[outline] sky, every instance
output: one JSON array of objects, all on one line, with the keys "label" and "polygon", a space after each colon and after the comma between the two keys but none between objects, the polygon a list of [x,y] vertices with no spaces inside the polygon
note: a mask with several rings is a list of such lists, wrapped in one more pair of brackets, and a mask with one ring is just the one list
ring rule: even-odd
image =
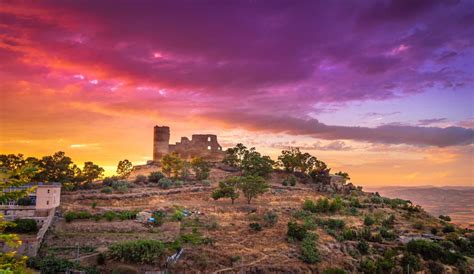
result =
[{"label": "sky", "polygon": [[283,148],[299,147],[329,164],[334,172],[341,170],[349,173],[354,183],[367,186],[398,185],[473,185],[474,149],[474,1],[453,0],[281,1],[242,0],[238,1],[10,1],[0,0],[0,153],[17,153],[39,157],[63,150],[79,165],[88,160],[105,167],[107,174],[112,174],[119,160],[126,159],[141,165],[152,158],[153,125],[169,125],[173,142],[195,133],[214,133],[225,149],[240,142],[276,159]]}]

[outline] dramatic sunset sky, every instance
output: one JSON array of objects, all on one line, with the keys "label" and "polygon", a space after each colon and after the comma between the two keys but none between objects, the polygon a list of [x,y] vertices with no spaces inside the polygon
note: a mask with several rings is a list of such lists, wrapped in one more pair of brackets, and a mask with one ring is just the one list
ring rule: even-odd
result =
[{"label": "dramatic sunset sky", "polygon": [[356,185],[473,185],[474,149],[474,0],[349,1],[272,1],[251,0],[231,1],[0,1],[0,153],[20,153],[33,156],[44,156],[62,150],[80,165],[89,160],[104,166],[111,175],[118,161],[127,158],[135,164],[142,164],[152,158],[152,137],[154,124],[171,126],[171,141],[196,133],[215,133],[225,149],[241,142],[275,158],[287,146],[297,146],[330,164],[333,171],[348,171]]}]

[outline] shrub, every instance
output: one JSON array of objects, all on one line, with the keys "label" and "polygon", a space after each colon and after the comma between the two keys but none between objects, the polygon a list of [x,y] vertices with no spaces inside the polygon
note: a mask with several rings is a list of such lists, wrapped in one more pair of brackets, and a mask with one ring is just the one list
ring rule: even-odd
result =
[{"label": "shrub", "polygon": [[436,235],[438,233],[438,229],[434,227],[432,228],[431,229],[431,234]]},{"label": "shrub", "polygon": [[443,220],[444,221],[450,222],[451,220],[450,216],[446,215],[439,215],[439,219]]},{"label": "shrub", "polygon": [[380,233],[381,237],[382,237],[387,240],[394,240],[398,237],[397,236],[394,232],[390,231],[385,228],[382,227],[380,230]]},{"label": "shrub", "polygon": [[147,179],[148,178],[144,175],[140,175],[142,174],[138,175],[137,175],[134,181],[134,183],[138,184],[142,183],[146,183]]},{"label": "shrub", "polygon": [[404,271],[404,273],[408,273],[408,267],[411,271],[415,271],[414,272],[422,270],[423,268],[422,264],[419,258],[416,256],[412,254],[407,253],[405,254],[404,254],[401,260],[401,266],[403,267]]},{"label": "shrub", "polygon": [[102,184],[105,186],[111,187],[113,184],[119,180],[120,180],[120,178],[116,176],[111,176],[113,177],[107,177],[103,179]]},{"label": "shrub", "polygon": [[362,229],[361,229],[358,234],[359,234],[359,238],[366,240],[371,240],[372,235],[371,234],[370,228],[366,227]]},{"label": "shrub", "polygon": [[435,261],[431,261],[427,263],[427,267],[430,271],[431,274],[441,274],[445,273],[444,267],[443,264],[440,263]]},{"label": "shrub", "polygon": [[368,216],[367,215],[364,219],[364,225],[366,226],[370,226],[374,224],[375,222],[375,221],[372,217]]},{"label": "shrub", "polygon": [[191,166],[195,174],[196,179],[199,180],[204,180],[208,178],[209,176],[211,165],[210,163],[204,160],[200,157],[194,157],[191,161]]},{"label": "shrub", "polygon": [[154,222],[153,222],[155,225],[160,226],[164,223],[164,219],[166,215],[166,213],[162,211],[154,211],[152,214],[152,218],[154,218]]},{"label": "shrub", "polygon": [[108,211],[103,214],[104,218],[108,221],[113,221],[117,216],[117,214],[113,211]]},{"label": "shrub", "polygon": [[357,238],[357,232],[353,229],[344,229],[342,233],[342,236],[343,240],[356,240]]},{"label": "shrub", "polygon": [[129,186],[128,181],[124,180],[120,180],[113,183],[112,184],[112,188],[120,193],[124,193],[128,192],[128,190]]},{"label": "shrub", "polygon": [[336,212],[343,208],[343,204],[342,199],[339,197],[337,197],[331,201],[329,205],[329,209],[327,209],[331,212]]},{"label": "shrub", "polygon": [[391,214],[388,218],[382,221],[382,226],[389,228],[393,227],[393,226],[395,222],[395,215],[393,214]]},{"label": "shrub", "polygon": [[317,212],[316,204],[311,200],[307,199],[309,200],[305,200],[303,204],[302,209],[313,213]]},{"label": "shrub", "polygon": [[291,175],[287,177],[283,180],[282,185],[286,186],[290,185],[291,186],[295,186],[297,182],[297,180],[295,176]]},{"label": "shrub", "polygon": [[121,221],[122,220],[129,220],[136,219],[136,214],[137,216],[138,211],[134,210],[135,211],[124,210],[126,211],[121,211],[117,213],[117,214]]},{"label": "shrub", "polygon": [[323,274],[345,274],[348,273],[344,270],[340,268],[328,268],[323,271]]},{"label": "shrub", "polygon": [[369,245],[365,240],[360,240],[357,245],[357,248],[360,253],[364,255],[369,253],[370,246]]},{"label": "shrub", "polygon": [[369,274],[376,273],[377,269],[377,267],[374,261],[370,259],[365,259],[360,262],[358,270],[361,272]]},{"label": "shrub", "polygon": [[163,189],[167,189],[171,187],[173,183],[171,180],[165,177],[161,178],[158,182],[158,186]]},{"label": "shrub", "polygon": [[299,225],[295,222],[288,222],[288,226],[287,235],[290,239],[298,240],[300,241],[304,239],[307,234],[307,230],[304,226],[300,225]]},{"label": "shrub", "polygon": [[171,220],[176,221],[181,221],[183,220],[185,216],[182,210],[180,209],[175,209],[175,210],[172,216],[171,215]]},{"label": "shrub", "polygon": [[112,244],[109,248],[109,253],[111,257],[120,260],[135,263],[145,263],[150,264],[158,262],[161,259],[165,252],[165,248],[164,244],[160,241],[152,240],[138,240],[134,241],[129,241]]},{"label": "shrub", "polygon": [[37,257],[30,258],[28,262],[28,267],[38,269],[42,273],[64,273],[70,269],[77,269],[81,266],[76,262],[71,261],[64,259],[58,258],[51,256],[41,258]]},{"label": "shrub", "polygon": [[261,231],[262,229],[261,225],[258,223],[253,222],[255,223],[250,223],[249,226],[253,231]]},{"label": "shrub", "polygon": [[38,230],[37,224],[35,220],[29,219],[17,219],[12,222],[16,225],[7,228],[6,230],[9,232],[16,233],[36,233]]},{"label": "shrub", "polygon": [[318,211],[323,212],[327,212],[329,209],[329,200],[326,198],[319,198],[316,203],[317,212]]},{"label": "shrub", "polygon": [[264,214],[263,219],[264,221],[266,226],[271,227],[275,225],[278,221],[278,216],[276,212],[272,211],[268,211]]},{"label": "shrub", "polygon": [[101,192],[107,194],[111,194],[113,191],[113,189],[109,186],[107,186],[103,188],[102,187]]},{"label": "shrub", "polygon": [[453,225],[449,224],[448,224],[444,226],[442,230],[443,233],[448,233],[455,232],[455,227]]},{"label": "shrub", "polygon": [[345,224],[344,220],[336,219],[328,219],[326,222],[327,227],[331,229],[343,229],[345,225]]},{"label": "shrub", "polygon": [[432,242],[425,240],[413,240],[408,243],[406,247],[408,251],[414,254],[418,254],[422,256],[426,260],[440,260],[445,263],[451,264],[455,264],[458,262],[463,260],[462,256],[458,253],[453,253],[445,249],[440,245],[438,243]]},{"label": "shrub", "polygon": [[148,182],[153,183],[158,183],[160,180],[161,179],[165,177],[166,176],[162,173],[157,171],[158,172],[151,172],[148,176]]},{"label": "shrub", "polygon": [[88,212],[84,211],[75,212],[73,211],[69,211],[64,214],[64,219],[65,217],[66,222],[70,222],[76,219],[88,219],[92,217],[92,214]]},{"label": "shrub", "polygon": [[348,204],[352,207],[357,208],[361,208],[363,207],[358,198],[356,197],[352,197],[350,201],[350,204]]},{"label": "shrub", "polygon": [[201,183],[205,186],[211,186],[211,181],[206,179],[204,180],[202,180]]},{"label": "shrub", "polygon": [[383,203],[383,199],[381,197],[377,196],[373,196],[370,198],[370,202],[376,204],[381,204]]},{"label": "shrub", "polygon": [[312,264],[316,263],[320,261],[320,255],[315,242],[317,238],[315,235],[310,233],[305,236],[302,241],[301,246],[301,258],[303,262],[307,263]]}]

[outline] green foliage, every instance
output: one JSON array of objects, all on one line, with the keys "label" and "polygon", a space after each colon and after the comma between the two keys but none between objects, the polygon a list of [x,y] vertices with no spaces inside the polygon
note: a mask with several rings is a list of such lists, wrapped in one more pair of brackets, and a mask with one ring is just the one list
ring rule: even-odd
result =
[{"label": "green foliage", "polygon": [[311,200],[307,199],[308,200],[305,200],[303,204],[302,209],[310,212],[315,213],[318,211],[315,203]]},{"label": "green foliage", "polygon": [[129,160],[125,159],[118,162],[117,168],[116,172],[120,177],[125,179],[128,178],[132,171],[133,166],[131,162]]},{"label": "green foliage", "polygon": [[443,220],[444,221],[450,222],[451,220],[450,216],[446,215],[439,215],[439,219]]},{"label": "green foliage", "polygon": [[337,212],[343,208],[343,203],[341,198],[339,197],[337,197],[332,200],[331,201],[329,205],[329,211],[333,213],[336,212]]},{"label": "green foliage", "polygon": [[375,220],[370,216],[366,216],[364,219],[364,225],[367,226],[372,226],[375,222]]},{"label": "green foliage", "polygon": [[369,253],[370,247],[368,243],[364,240],[360,240],[357,245],[357,248],[360,253],[364,255]]},{"label": "green foliage", "polygon": [[360,262],[358,270],[363,273],[368,274],[378,273],[377,272],[377,267],[374,261],[368,258],[366,259],[365,259]]},{"label": "green foliage", "polygon": [[288,238],[290,239],[302,241],[306,236],[307,234],[307,230],[304,226],[300,225],[299,225],[295,222],[288,222],[287,227],[288,227],[287,234]]},{"label": "green foliage", "polygon": [[325,223],[326,225],[329,229],[335,229],[339,230],[344,228],[345,227],[345,223],[344,220],[336,219],[329,218]]},{"label": "green foliage", "polygon": [[249,175],[248,175],[241,177],[241,178],[239,186],[238,186],[243,193],[245,198],[247,199],[247,202],[249,205],[252,199],[259,196],[268,191],[269,187],[270,186],[266,183],[264,178],[259,176]]},{"label": "green foliage", "polygon": [[296,186],[297,180],[295,176],[291,175],[289,176],[288,176],[282,181],[282,185],[286,186],[290,185],[291,186]]},{"label": "green foliage", "polygon": [[424,228],[424,223],[422,221],[418,221],[413,224],[413,228],[414,228],[418,230],[423,230]]},{"label": "green foliage", "polygon": [[158,172],[151,172],[148,176],[148,182],[151,183],[158,183],[160,180],[161,179],[165,177],[166,176],[162,173],[157,171]]},{"label": "green foliage", "polygon": [[154,218],[154,224],[157,226],[161,226],[164,222],[164,218],[166,217],[166,213],[163,211],[154,211],[152,214],[152,218]]},{"label": "green foliage", "polygon": [[313,264],[318,262],[321,260],[319,250],[317,249],[316,242],[317,236],[311,233],[307,233],[309,234],[306,234],[301,243],[301,257],[302,261],[309,264]]},{"label": "green foliage", "polygon": [[267,227],[271,227],[275,225],[278,221],[278,216],[276,212],[272,211],[268,211],[264,214],[263,218],[264,222]]},{"label": "green foliage", "polygon": [[392,228],[395,222],[395,216],[396,215],[392,214],[390,216],[382,221],[382,226],[386,227],[387,228]]},{"label": "green foliage", "polygon": [[433,242],[425,240],[412,240],[407,244],[406,248],[408,252],[421,255],[425,260],[440,260],[445,263],[453,265],[464,259],[459,253],[455,252],[451,252],[443,248],[440,244]]},{"label": "green foliage", "polygon": [[158,186],[163,189],[169,189],[173,184],[173,182],[169,179],[165,177],[161,178],[158,182]]},{"label": "green foliage", "polygon": [[51,256],[46,256],[48,257],[40,258],[39,257],[31,258],[28,262],[28,266],[38,270],[42,273],[64,273],[70,269],[77,269],[77,270],[81,269],[79,263]]},{"label": "green foliage", "polygon": [[176,208],[174,212],[171,216],[171,220],[174,221],[181,221],[183,220],[185,216],[183,210],[180,208]]},{"label": "green foliage", "polygon": [[344,177],[345,180],[350,180],[349,174],[346,172],[338,171],[340,172],[336,172],[335,175],[341,176]]},{"label": "green foliage", "polygon": [[328,268],[326,269],[321,273],[326,274],[346,274],[348,273],[344,270],[340,268]]},{"label": "green foliage", "polygon": [[449,224],[448,224],[444,226],[442,230],[443,233],[448,233],[455,232],[455,227],[453,225]]},{"label": "green foliage", "polygon": [[380,230],[380,236],[387,240],[391,241],[396,239],[397,237],[397,235],[392,231],[387,230],[385,227],[382,227]]},{"label": "green foliage", "polygon": [[254,230],[252,231],[257,231],[257,232],[262,230],[262,228],[260,224],[255,222],[249,224],[250,229]]},{"label": "green foliage", "polygon": [[80,174],[81,181],[90,182],[95,181],[93,180],[99,179],[103,176],[104,170],[103,168],[97,165],[92,162],[85,162],[82,170]]},{"label": "green foliage", "polygon": [[5,232],[10,233],[36,233],[38,230],[37,224],[35,220],[29,219],[17,219],[13,221],[13,225],[9,226],[5,229]]},{"label": "green foliage", "polygon": [[240,143],[235,146],[235,147],[227,149],[225,153],[225,156],[222,162],[232,167],[234,167],[241,168],[243,159],[248,152],[248,151],[247,147]]},{"label": "green foliage", "polygon": [[209,162],[205,161],[200,157],[194,157],[191,161],[191,166],[195,174],[196,179],[199,180],[204,180],[208,178],[209,176],[211,165]]},{"label": "green foliage", "polygon": [[409,253],[405,253],[402,258],[400,263],[404,270],[404,273],[407,273],[409,268],[412,272],[420,271],[424,268],[423,267],[422,263],[418,256]]},{"label": "green foliage", "polygon": [[73,211],[69,211],[64,214],[64,217],[67,223],[77,219],[88,219],[92,217],[92,214],[86,211],[79,211],[77,212]]},{"label": "green foliage", "polygon": [[250,150],[245,156],[242,162],[242,170],[244,175],[267,177],[273,170],[273,165],[276,163],[268,156],[262,156],[260,153],[253,150]]},{"label": "green foliage", "polygon": [[382,204],[383,202],[383,198],[379,196],[375,195],[370,198],[370,202],[376,204]]},{"label": "green foliage", "polygon": [[241,180],[241,179],[242,178],[234,176],[236,177],[231,177],[226,179],[223,181],[219,182],[219,187],[215,190],[212,192],[211,197],[215,200],[217,200],[223,198],[230,198],[233,204],[236,199],[240,196],[238,192],[238,187]]},{"label": "green foliage", "polygon": [[124,193],[128,192],[129,185],[128,181],[124,180],[113,181],[111,187],[115,190],[120,193]]},{"label": "green foliage", "polygon": [[345,240],[356,240],[358,237],[357,232],[356,230],[347,228],[348,229],[344,229],[342,233],[342,238]]},{"label": "green foliage", "polygon": [[169,178],[172,174],[174,178],[178,178],[183,167],[184,163],[182,159],[180,157],[176,152],[172,152],[172,153],[165,155],[161,160],[162,170]]},{"label": "green foliage", "polygon": [[109,247],[109,253],[112,258],[127,262],[152,264],[157,263],[162,259],[165,254],[165,245],[161,241],[151,240],[138,240],[134,241],[130,241],[115,243]]},{"label": "green foliage", "polygon": [[114,190],[110,187],[108,186],[103,188],[102,187],[101,192],[107,194],[111,194],[113,191]]}]

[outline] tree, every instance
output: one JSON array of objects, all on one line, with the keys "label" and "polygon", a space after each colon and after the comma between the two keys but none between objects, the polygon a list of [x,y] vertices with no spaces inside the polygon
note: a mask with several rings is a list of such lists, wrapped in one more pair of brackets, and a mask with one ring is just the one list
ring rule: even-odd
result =
[{"label": "tree", "polygon": [[36,175],[34,179],[38,181],[50,182],[67,183],[77,182],[80,174],[80,170],[73,162],[70,157],[66,156],[64,152],[60,151],[55,153],[51,156],[45,156],[40,160],[38,165],[40,172]]},{"label": "tree", "polygon": [[[9,169],[5,167],[0,168],[0,203],[5,203],[9,201],[20,199],[27,196],[29,192],[33,191],[34,188],[23,187],[31,182],[32,178],[36,175],[38,171],[37,167],[31,166],[10,166],[14,169]],[[0,253],[0,269],[5,270],[8,274],[9,272],[16,273],[25,273],[27,256],[17,257],[15,251],[5,252]],[[12,226],[12,223],[3,220],[3,215],[0,214],[0,241],[12,248],[18,248],[21,244],[21,240],[16,234],[5,233],[5,229]]]},{"label": "tree", "polygon": [[226,179],[223,181],[219,182],[219,186],[211,195],[211,197],[215,200],[217,200],[221,198],[230,198],[233,204],[236,199],[240,196],[238,192],[238,186],[240,182],[240,177],[235,176]]},{"label": "tree", "polygon": [[265,179],[259,176],[250,175],[242,176],[239,186],[247,200],[247,203],[250,204],[251,200],[256,197],[268,191],[269,187],[269,186],[265,181]]},{"label": "tree", "polygon": [[92,162],[85,162],[83,168],[81,172],[81,179],[86,182],[91,182],[97,179],[103,178],[102,177],[104,172],[103,168],[97,165]]},{"label": "tree", "polygon": [[120,177],[125,179],[128,178],[132,171],[133,166],[131,162],[129,160],[125,159],[118,162],[116,173],[117,171],[117,173]]},{"label": "tree", "polygon": [[344,179],[347,180],[345,181],[350,180],[349,174],[346,172],[338,171],[340,172],[335,173],[335,175],[338,175],[344,177]]},{"label": "tree", "polygon": [[276,163],[268,156],[263,156],[258,152],[252,150],[245,154],[245,155],[241,162],[241,167],[244,175],[252,175],[256,176],[267,177],[273,170],[273,165]]},{"label": "tree", "polygon": [[299,171],[306,174],[312,171],[312,170],[316,170],[321,169],[322,165],[325,162],[320,161],[314,156],[308,153],[303,153],[297,148],[292,148],[289,150],[283,150],[281,155],[278,157],[279,165],[284,167],[287,172],[292,172]]},{"label": "tree", "polygon": [[[241,163],[245,156],[249,151],[246,146],[242,145],[244,144],[238,143],[235,147],[227,149],[226,152],[223,162],[224,163],[230,166],[235,167],[241,168]],[[249,149],[254,151],[254,148]]]},{"label": "tree", "polygon": [[183,161],[180,157],[176,152],[172,152],[172,153],[166,155],[162,158],[161,163],[162,167],[162,171],[169,177],[173,174],[174,174],[174,178],[178,178],[183,167]]},{"label": "tree", "polygon": [[190,169],[192,164],[187,161],[183,161],[183,164],[180,172],[180,176],[182,180],[187,181],[189,178],[191,174]]},{"label": "tree", "polygon": [[209,162],[205,161],[200,157],[194,157],[191,161],[191,166],[195,174],[196,179],[199,180],[203,180],[208,178],[209,176],[210,168],[211,166]]}]

